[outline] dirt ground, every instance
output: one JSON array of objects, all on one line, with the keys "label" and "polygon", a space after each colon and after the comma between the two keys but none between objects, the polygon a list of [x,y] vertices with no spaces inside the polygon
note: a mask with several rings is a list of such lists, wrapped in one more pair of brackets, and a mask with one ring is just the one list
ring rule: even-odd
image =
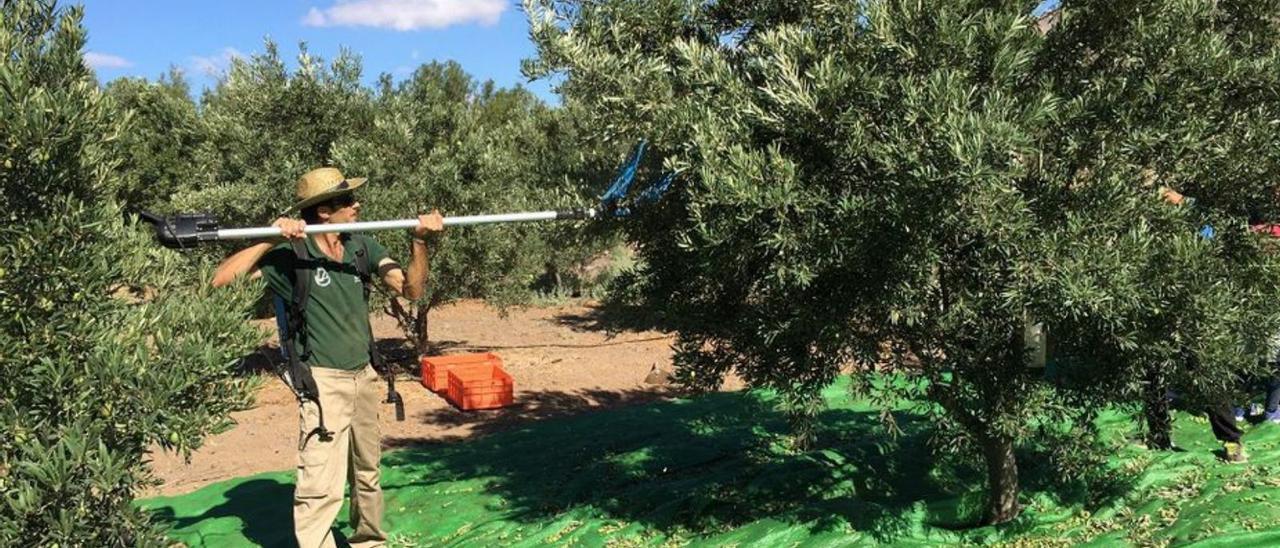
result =
[{"label": "dirt ground", "polygon": [[[431,338],[447,354],[488,351],[498,354],[515,381],[515,405],[500,410],[463,412],[423,387],[416,376],[401,375],[396,384],[406,403],[406,421],[396,422],[390,404],[382,407],[381,420],[386,450],[422,442],[459,440],[506,428],[521,422],[670,397],[669,387],[645,381],[653,367],[670,370],[672,336],[652,331],[631,331],[609,334],[601,326],[598,309],[588,304],[510,310],[506,318],[480,301],[464,301],[435,310],[430,317]],[[162,452],[152,453],[153,472],[165,483],[144,496],[186,494],[213,482],[263,472],[289,469],[295,466],[298,422],[297,403],[291,392],[278,380],[270,377],[259,390],[254,408],[232,414],[237,426],[211,438],[187,462],[179,456]],[[391,317],[374,316],[374,331],[382,346],[398,348],[404,336]],[[278,356],[274,334],[256,357]],[[400,359],[413,360],[406,352],[400,352]],[[737,388],[731,381],[725,389]]]}]

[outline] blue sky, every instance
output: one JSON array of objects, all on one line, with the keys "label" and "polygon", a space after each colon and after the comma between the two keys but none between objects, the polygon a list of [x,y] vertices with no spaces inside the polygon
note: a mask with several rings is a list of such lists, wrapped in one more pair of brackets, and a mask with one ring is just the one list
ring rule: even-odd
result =
[{"label": "blue sky", "polygon": [[547,100],[557,102],[547,82],[527,82],[518,70],[521,59],[533,56],[527,22],[516,0],[216,0],[203,1],[111,0],[83,0],[85,11],[84,25],[89,33],[86,58],[104,83],[122,76],[137,76],[155,80],[173,65],[183,70],[197,95],[204,86],[212,86],[233,56],[247,56],[264,51],[264,38],[269,37],[279,45],[282,56],[294,66],[300,40],[306,42],[310,53],[331,60],[343,45],[363,57],[364,80],[371,85],[383,71],[402,81],[417,65],[434,60],[455,60],[479,81],[491,79],[501,86],[523,85]]},{"label": "blue sky", "polygon": [[[371,85],[383,71],[402,81],[419,64],[433,60],[456,60],[479,81],[491,79],[504,88],[521,83],[549,102],[559,103],[547,81],[527,82],[519,71],[520,60],[533,56],[527,22],[515,0],[83,0],[89,37],[86,58],[104,83],[122,76],[136,76],[155,80],[172,65],[183,70],[197,97],[203,88],[214,84],[233,56],[246,56],[262,52],[264,38],[269,37],[279,45],[282,56],[293,67],[299,42],[306,41],[310,53],[331,60],[343,45],[362,56],[365,82]],[[1058,5],[1057,0],[1045,0],[1036,12]]]}]

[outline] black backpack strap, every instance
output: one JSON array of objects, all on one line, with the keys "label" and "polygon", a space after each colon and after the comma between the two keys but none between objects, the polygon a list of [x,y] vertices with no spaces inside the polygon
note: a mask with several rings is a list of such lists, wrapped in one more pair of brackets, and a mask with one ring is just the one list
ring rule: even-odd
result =
[{"label": "black backpack strap", "polygon": [[[393,404],[395,408],[396,421],[405,421],[405,411],[402,396],[395,390],[395,372],[387,366],[378,349],[372,330],[372,318],[368,322],[369,355],[374,368],[382,373],[387,383],[387,399],[383,402]],[[355,266],[362,283],[365,302],[369,302],[372,286],[375,282],[371,274],[374,270],[367,249],[367,245],[364,236],[353,235],[351,240],[356,256]]]},{"label": "black backpack strap", "polygon": [[310,400],[316,404],[319,417],[318,426],[305,436],[302,443],[303,448],[313,435],[317,435],[322,441],[332,441],[333,433],[325,427],[324,416],[317,383],[307,362],[311,357],[306,328],[305,311],[311,287],[312,261],[304,240],[292,240],[291,244],[295,254],[293,289],[293,297],[289,305],[288,329],[283,341],[288,351],[287,382],[301,401]]}]

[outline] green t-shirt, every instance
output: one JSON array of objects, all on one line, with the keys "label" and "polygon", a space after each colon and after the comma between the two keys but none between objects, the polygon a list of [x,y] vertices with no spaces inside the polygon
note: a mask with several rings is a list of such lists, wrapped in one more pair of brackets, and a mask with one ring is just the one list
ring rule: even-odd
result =
[{"label": "green t-shirt", "polygon": [[[376,276],[378,263],[389,256],[384,248],[368,236],[343,233],[341,237],[344,244],[344,257],[341,263],[335,262],[321,251],[312,237],[307,237],[306,243],[312,263],[307,283],[311,284],[308,302],[305,309],[306,334],[311,356],[307,362],[309,366],[351,370],[358,369],[369,363],[369,312],[356,266],[356,253],[360,246],[358,240],[363,241],[369,259],[370,275]],[[288,304],[293,301],[293,287],[297,257],[289,242],[283,242],[270,249],[260,260],[258,265],[271,290]]]}]

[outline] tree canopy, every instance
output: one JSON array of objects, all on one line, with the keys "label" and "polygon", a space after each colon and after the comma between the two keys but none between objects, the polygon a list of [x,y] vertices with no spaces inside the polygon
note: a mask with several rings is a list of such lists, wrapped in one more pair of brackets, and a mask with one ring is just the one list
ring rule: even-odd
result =
[{"label": "tree canopy", "polygon": [[[526,67],[534,75],[562,75],[561,91],[589,111],[590,130],[605,136],[647,135],[685,178],[658,222],[642,224],[630,233],[640,247],[643,303],[664,309],[680,331],[678,365],[686,382],[709,388],[732,369],[754,386],[778,389],[799,416],[815,413],[816,391],[849,370],[859,391],[926,397],[938,414],[940,449],[980,456],[992,489],[986,520],[1003,522],[1017,515],[1016,449],[1036,436],[1087,429],[1098,403],[1120,399],[1102,386],[1043,382],[1043,372],[1028,367],[1027,324],[1041,322],[1080,357],[1097,354],[1085,341],[1148,350],[1178,333],[1178,349],[1200,354],[1199,386],[1221,398],[1235,371],[1258,368],[1263,335],[1278,325],[1250,299],[1274,292],[1275,265],[1244,232],[1246,206],[1273,206],[1274,171],[1240,166],[1240,161],[1275,155],[1274,88],[1277,31],[1274,21],[1237,2],[1065,2],[1054,29],[1031,15],[1038,1],[714,2],[526,2],[540,55]],[[1159,199],[1159,184],[1205,196],[1195,213],[1173,208]],[[1147,380],[1127,365],[1099,369],[1094,361],[1062,359],[1113,375],[1134,394]],[[884,383],[879,371],[910,373],[918,383]],[[1195,236],[1207,218],[1223,236],[1209,243]],[[1172,267],[1178,280],[1152,277]]]}]

